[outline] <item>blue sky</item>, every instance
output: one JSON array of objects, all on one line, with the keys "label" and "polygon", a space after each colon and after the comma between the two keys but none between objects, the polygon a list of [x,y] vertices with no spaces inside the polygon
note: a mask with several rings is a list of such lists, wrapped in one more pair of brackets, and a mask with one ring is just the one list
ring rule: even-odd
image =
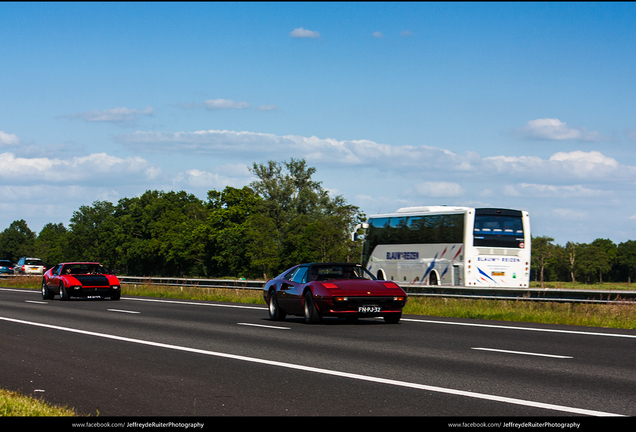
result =
[{"label": "blue sky", "polygon": [[97,200],[117,201],[150,190],[185,190],[205,199],[208,190],[244,186],[255,180],[247,168],[256,163],[303,158],[317,169],[316,180],[369,215],[414,205],[493,206],[529,210],[533,234],[552,236],[558,244],[608,238],[617,243],[636,238],[636,54],[636,3],[393,3],[0,3],[0,230],[23,218],[35,232],[48,222],[67,224],[74,211]]}]

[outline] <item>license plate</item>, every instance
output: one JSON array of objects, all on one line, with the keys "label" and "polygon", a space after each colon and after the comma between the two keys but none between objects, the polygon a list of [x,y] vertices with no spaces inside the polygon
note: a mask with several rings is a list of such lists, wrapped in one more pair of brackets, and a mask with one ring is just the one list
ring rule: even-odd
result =
[{"label": "license plate", "polygon": [[376,313],[381,312],[381,308],[378,306],[359,306],[358,308],[358,312],[361,313]]},{"label": "license plate", "polygon": [[38,270],[38,268],[36,267],[32,267],[29,269],[34,270]]},{"label": "license plate", "polygon": [[505,276],[505,272],[492,272],[492,275],[495,276]]}]

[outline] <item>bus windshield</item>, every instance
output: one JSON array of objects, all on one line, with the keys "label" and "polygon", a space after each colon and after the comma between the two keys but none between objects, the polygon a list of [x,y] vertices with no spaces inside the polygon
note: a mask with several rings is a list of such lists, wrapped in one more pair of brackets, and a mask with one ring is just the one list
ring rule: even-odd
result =
[{"label": "bus windshield", "polygon": [[521,211],[482,209],[476,209],[474,228],[474,246],[518,248],[524,248],[524,232]]}]

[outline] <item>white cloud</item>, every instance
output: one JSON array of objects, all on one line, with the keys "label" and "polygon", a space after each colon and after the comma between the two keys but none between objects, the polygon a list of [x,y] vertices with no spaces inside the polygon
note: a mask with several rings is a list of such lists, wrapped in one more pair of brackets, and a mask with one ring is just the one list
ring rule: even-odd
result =
[{"label": "white cloud", "polygon": [[519,157],[499,156],[484,158],[484,163],[488,164],[500,174],[506,174],[514,177],[541,178],[548,176],[553,179],[557,178],[610,179],[616,180],[621,179],[632,181],[636,181],[636,167],[621,165],[614,159],[606,156],[597,151],[585,152],[579,151],[559,152],[554,154],[547,160],[537,157],[523,156]]},{"label": "white cloud", "polygon": [[515,185],[509,185],[504,188],[504,195],[523,197],[554,197],[558,198],[573,197],[586,197],[603,196],[607,195],[607,192],[601,190],[588,188],[582,185],[555,185],[535,184],[522,183]]},{"label": "white cloud", "polygon": [[554,118],[546,118],[528,121],[526,125],[512,130],[513,134],[524,138],[538,140],[566,140],[589,141],[605,141],[608,139],[602,136],[599,132],[593,131],[589,131],[585,128],[573,128],[569,127],[558,119]]},{"label": "white cloud", "polygon": [[188,187],[207,190],[215,189],[219,190],[223,189],[227,186],[238,187],[242,187],[254,180],[254,176],[250,172],[246,164],[229,164],[227,165],[214,168],[214,171],[204,171],[196,169],[187,170],[177,175],[173,182],[178,188]]},{"label": "white cloud", "polygon": [[573,220],[582,220],[587,219],[588,216],[586,212],[581,211],[577,211],[570,209],[556,208],[558,209],[554,209],[552,213],[556,216],[569,222]]},{"label": "white cloud", "polygon": [[4,131],[0,131],[0,146],[17,145],[20,141],[20,140],[17,135],[13,134],[5,133]]},{"label": "white cloud", "polygon": [[147,107],[143,110],[131,109],[124,107],[112,108],[114,109],[96,110],[98,109],[66,115],[62,115],[57,118],[81,119],[87,122],[104,122],[113,123],[121,125],[125,125],[134,124],[141,116],[152,116],[156,113],[152,107]]},{"label": "white cloud", "polygon": [[366,140],[350,140],[341,141],[329,138],[307,137],[292,135],[281,136],[272,134],[242,131],[214,130],[204,130],[192,132],[164,132],[140,131],[130,134],[120,135],[116,140],[135,150],[174,152],[189,151],[193,153],[222,154],[234,154],[242,158],[246,152],[259,157],[277,158],[302,157],[313,163],[323,162],[332,164],[359,165],[374,166],[380,164],[396,167],[428,165],[440,165],[456,171],[467,171],[473,169],[472,164],[479,161],[479,156],[471,152],[462,157],[447,150],[426,146],[393,146]]},{"label": "white cloud", "polygon": [[307,30],[301,27],[294,29],[291,33],[290,31],[290,36],[296,38],[316,38],[320,37],[320,33],[316,31]]},{"label": "white cloud", "polygon": [[30,158],[16,157],[11,153],[1,153],[0,158],[0,178],[4,182],[16,184],[33,184],[43,182],[58,184],[72,184],[80,183],[84,185],[91,182],[98,181],[102,183],[107,180],[109,184],[125,184],[133,178],[144,181],[155,179],[160,173],[159,169],[150,165],[147,161],[139,157],[120,158],[101,153],[67,159],[37,158]]},{"label": "white cloud", "polygon": [[383,33],[379,31],[375,31],[377,32],[372,33],[372,37],[377,38],[379,39],[384,37]]},{"label": "white cloud", "polygon": [[400,35],[403,37],[408,37],[413,36],[413,33],[410,31],[402,31]]},{"label": "white cloud", "polygon": [[220,99],[212,99],[204,101],[205,108],[210,110],[227,109],[241,109],[250,108],[251,104],[247,102],[237,102],[232,100]]},{"label": "white cloud", "polygon": [[403,172],[416,172],[420,170],[447,174],[479,176],[483,178],[522,178],[524,183],[542,184],[548,177],[553,184],[556,180],[569,182],[576,178],[577,184],[591,179],[636,181],[636,167],[621,165],[614,159],[596,151],[587,152],[579,151],[554,153],[548,160],[533,156],[502,156],[482,157],[473,151],[460,155],[444,149],[424,145],[418,146],[394,146],[367,140],[341,140],[293,135],[278,136],[274,134],[220,130],[203,130],[192,132],[165,132],[139,131],[117,137],[118,141],[135,151],[170,152],[185,152],[231,156],[242,159],[247,152],[255,158],[284,159],[291,157],[305,158],[309,163],[348,166],[375,167],[382,170],[397,170]]},{"label": "white cloud", "polygon": [[427,197],[458,197],[464,195],[465,191],[459,184],[451,182],[432,181],[430,182],[425,182],[415,185],[415,190],[419,195]]}]

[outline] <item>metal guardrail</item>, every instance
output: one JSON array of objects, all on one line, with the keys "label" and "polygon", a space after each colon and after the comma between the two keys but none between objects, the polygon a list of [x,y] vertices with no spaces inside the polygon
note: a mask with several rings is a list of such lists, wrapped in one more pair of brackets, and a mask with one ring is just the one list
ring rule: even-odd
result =
[{"label": "metal guardrail", "polygon": [[[636,291],[618,290],[585,290],[542,288],[507,288],[485,287],[471,287],[412,285],[398,283],[409,295],[418,296],[483,299],[544,301],[567,302],[608,303],[627,303],[636,301]],[[194,286],[204,288],[230,288],[262,290],[264,281],[244,280],[209,279],[167,278],[152,278],[121,276],[119,278],[122,283],[135,284],[148,284],[178,286]]]},{"label": "metal guardrail", "polygon": [[460,287],[450,286],[416,286],[399,284],[410,295],[415,295],[435,297],[486,299],[566,302],[605,303],[632,303],[636,301],[636,291],[629,290],[595,290],[573,289],[535,288]]},{"label": "metal guardrail", "polygon": [[265,282],[261,281],[246,280],[240,279],[209,279],[187,278],[161,277],[146,277],[124,276],[117,276],[122,284],[139,284],[192,287],[209,288],[220,288],[253,289],[262,290]]},{"label": "metal guardrail", "polygon": [[[636,290],[593,290],[549,288],[515,288],[436,286],[405,284],[397,283],[405,290],[409,296],[420,296],[454,298],[506,300],[569,302],[602,303],[636,303]],[[208,279],[186,278],[118,276],[122,284],[140,284],[191,287],[260,290],[265,286],[263,281],[237,279]]]}]

